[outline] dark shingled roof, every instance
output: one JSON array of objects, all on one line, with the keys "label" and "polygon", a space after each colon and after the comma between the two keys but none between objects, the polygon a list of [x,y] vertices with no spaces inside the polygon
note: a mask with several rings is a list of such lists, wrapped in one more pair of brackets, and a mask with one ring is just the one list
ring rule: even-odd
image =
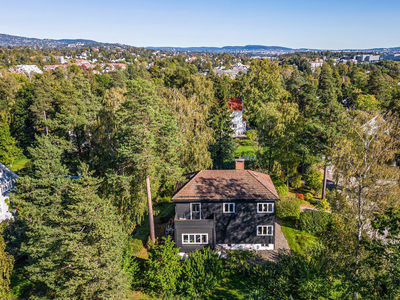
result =
[{"label": "dark shingled roof", "polygon": [[280,200],[271,179],[269,175],[248,170],[203,170],[196,173],[189,174],[185,177],[189,180],[186,184],[178,183],[172,200],[177,201],[216,200]]}]

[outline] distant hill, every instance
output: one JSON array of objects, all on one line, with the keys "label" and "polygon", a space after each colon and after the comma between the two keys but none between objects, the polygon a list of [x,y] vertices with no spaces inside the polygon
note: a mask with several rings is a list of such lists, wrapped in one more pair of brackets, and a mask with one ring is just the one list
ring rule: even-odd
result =
[{"label": "distant hill", "polygon": [[[244,46],[205,47],[146,47],[144,48],[156,50],[177,51],[208,52],[221,53],[227,52],[228,53],[242,52],[258,54],[294,52],[313,51],[329,50],[330,49],[311,49],[305,48],[295,49],[286,47],[276,46],[250,45]],[[96,44],[101,47],[102,46],[124,47],[129,45],[114,44],[98,42],[93,40],[83,39],[61,39],[57,40],[53,39],[44,39],[30,38],[5,34],[0,34],[0,46],[35,46],[60,47],[75,46],[76,43],[91,44]],[[333,51],[354,52],[396,52],[400,51],[400,47],[394,47],[390,48],[357,49],[330,50]]]},{"label": "distant hill", "polygon": [[271,52],[294,51],[296,49],[286,48],[288,47],[274,46],[250,45],[244,46],[236,46],[214,47],[145,47],[149,49],[154,49],[170,51],[181,51],[204,52],[214,52],[218,53],[229,52],[263,52],[261,51]]},{"label": "distant hill", "polygon": [[76,43],[94,44],[98,42],[92,40],[78,39],[62,39],[58,40],[50,39],[44,39],[30,38],[18,36],[9,35],[5,34],[0,34],[0,46],[38,46],[57,47],[61,47]]},{"label": "distant hill", "polygon": [[317,51],[324,51],[331,50],[329,51],[350,52],[393,52],[400,51],[400,47],[384,48],[362,49],[340,49],[336,50],[328,49],[321,49],[301,48],[297,49],[285,47],[277,46],[250,45],[249,45],[244,46],[236,46],[214,47],[147,47],[145,48],[157,50],[176,51],[208,52],[221,53],[227,52],[226,53],[242,52],[253,53],[271,53],[294,52]]}]

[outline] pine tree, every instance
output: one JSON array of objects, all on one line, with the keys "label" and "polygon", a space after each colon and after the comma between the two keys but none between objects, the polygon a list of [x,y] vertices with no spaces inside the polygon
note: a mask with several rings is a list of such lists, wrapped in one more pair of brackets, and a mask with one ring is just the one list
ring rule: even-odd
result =
[{"label": "pine tree", "polygon": [[146,209],[146,191],[145,178],[150,175],[151,183],[151,194],[155,196],[159,195],[161,189],[170,189],[176,182],[180,174],[178,163],[178,148],[179,142],[175,120],[168,108],[164,106],[161,99],[157,94],[154,86],[150,82],[140,79],[127,81],[127,100],[121,105],[116,114],[119,122],[117,140],[118,144],[117,151],[117,167],[113,174],[108,177],[108,191],[113,195],[115,203],[129,226],[134,225],[140,221]]},{"label": "pine tree", "polygon": [[36,148],[30,149],[33,160],[33,173],[29,176],[19,178],[17,182],[18,194],[11,199],[19,209],[18,218],[25,221],[27,240],[22,246],[21,250],[29,256],[29,264],[25,267],[30,279],[35,285],[33,295],[53,299],[122,299],[125,291],[125,276],[121,269],[123,249],[126,239],[112,206],[106,201],[98,196],[97,189],[100,182],[89,175],[85,166],[82,170],[82,177],[78,179],[72,179],[67,170],[61,163],[61,155],[63,151],[56,140],[51,140],[49,136],[38,137],[38,144]]},{"label": "pine tree", "polygon": [[318,87],[318,92],[320,99],[320,106],[318,112],[318,118],[320,123],[323,124],[320,128],[319,137],[321,143],[317,143],[321,148],[321,152],[325,154],[326,157],[324,169],[324,181],[323,185],[322,198],[325,198],[327,166],[328,164],[327,157],[328,151],[332,145],[332,139],[338,137],[344,129],[344,120],[343,115],[344,109],[342,104],[338,102],[338,89],[336,85],[332,70],[329,64],[324,64],[321,69]]},{"label": "pine tree", "polygon": [[232,136],[235,131],[231,128],[232,120],[232,113],[226,103],[229,101],[229,97],[232,96],[231,83],[226,76],[222,78],[215,75],[209,75],[208,78],[214,82],[214,99],[210,112],[209,120],[210,124],[209,125],[213,131],[213,141],[209,145],[209,151],[210,151],[214,169],[222,169],[226,168],[227,163],[230,163],[234,161],[236,148],[236,144]]},{"label": "pine tree", "polygon": [[214,142],[210,144],[209,149],[213,163],[213,169],[226,169],[226,163],[232,162],[235,158],[236,144],[232,136],[234,132],[232,128],[230,127],[232,122],[231,111],[229,111],[225,101],[223,100],[216,100],[211,112],[210,125],[214,132]]},{"label": "pine tree", "polygon": [[13,268],[14,263],[14,259],[12,255],[11,255],[5,251],[6,247],[2,234],[3,228],[2,224],[0,224],[0,297],[3,298],[7,298],[11,295],[9,295],[10,289],[10,279]]}]

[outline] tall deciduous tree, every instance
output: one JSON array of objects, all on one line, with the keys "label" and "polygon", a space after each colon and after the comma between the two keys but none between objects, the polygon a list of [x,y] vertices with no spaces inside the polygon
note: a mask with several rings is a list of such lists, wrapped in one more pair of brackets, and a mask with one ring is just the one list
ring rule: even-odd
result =
[{"label": "tall deciduous tree", "polygon": [[265,105],[271,102],[276,102],[288,98],[289,94],[286,90],[283,89],[283,83],[278,64],[269,60],[253,60],[247,75],[244,79],[243,86],[244,84],[244,99],[246,103],[246,112],[251,122],[258,123],[260,117],[265,113],[266,109]]},{"label": "tall deciduous tree", "polygon": [[363,269],[361,264],[364,254],[364,248],[361,242],[363,236],[371,234],[371,222],[374,218],[373,213],[382,210],[396,202],[399,189],[399,169],[390,162],[393,162],[399,145],[398,124],[396,117],[388,115],[383,116],[377,113],[370,113],[362,111],[356,111],[352,116],[353,126],[349,128],[346,136],[336,140],[332,156],[337,176],[337,184],[341,190],[340,216],[346,220],[345,227],[350,234],[346,247],[353,250],[351,264],[355,282],[355,294],[359,292],[357,282]]},{"label": "tall deciduous tree", "polygon": [[211,100],[204,103],[196,93],[187,98],[184,94],[184,91],[174,88],[170,89],[168,88],[163,90],[163,98],[167,106],[173,114],[178,128],[178,134],[180,142],[178,147],[179,159],[179,165],[182,169],[184,173],[188,173],[211,167],[212,163],[210,152],[208,150],[208,146],[213,140],[213,134],[212,129],[208,124],[210,113]]},{"label": "tall deciduous tree", "polygon": [[12,164],[20,157],[22,153],[21,149],[17,147],[17,143],[16,141],[11,135],[8,122],[7,122],[4,117],[3,119],[0,114],[0,161],[3,163],[12,167]]}]

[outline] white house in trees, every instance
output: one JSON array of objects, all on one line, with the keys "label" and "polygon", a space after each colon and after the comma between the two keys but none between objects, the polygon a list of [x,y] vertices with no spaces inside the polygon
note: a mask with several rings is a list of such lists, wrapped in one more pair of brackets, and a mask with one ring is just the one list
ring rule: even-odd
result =
[{"label": "white house in trees", "polygon": [[0,163],[0,222],[8,220],[13,218],[12,214],[9,210],[8,206],[5,201],[8,198],[10,190],[14,187],[14,182],[17,177],[18,179],[18,175],[17,175],[4,165],[5,164]]},{"label": "white house in trees", "polygon": [[235,131],[234,135],[238,136],[239,135],[243,135],[246,131],[246,119],[243,118],[243,98],[241,97],[231,97],[228,102],[227,104],[230,111],[232,111],[231,118],[232,116],[232,123],[231,128]]}]

